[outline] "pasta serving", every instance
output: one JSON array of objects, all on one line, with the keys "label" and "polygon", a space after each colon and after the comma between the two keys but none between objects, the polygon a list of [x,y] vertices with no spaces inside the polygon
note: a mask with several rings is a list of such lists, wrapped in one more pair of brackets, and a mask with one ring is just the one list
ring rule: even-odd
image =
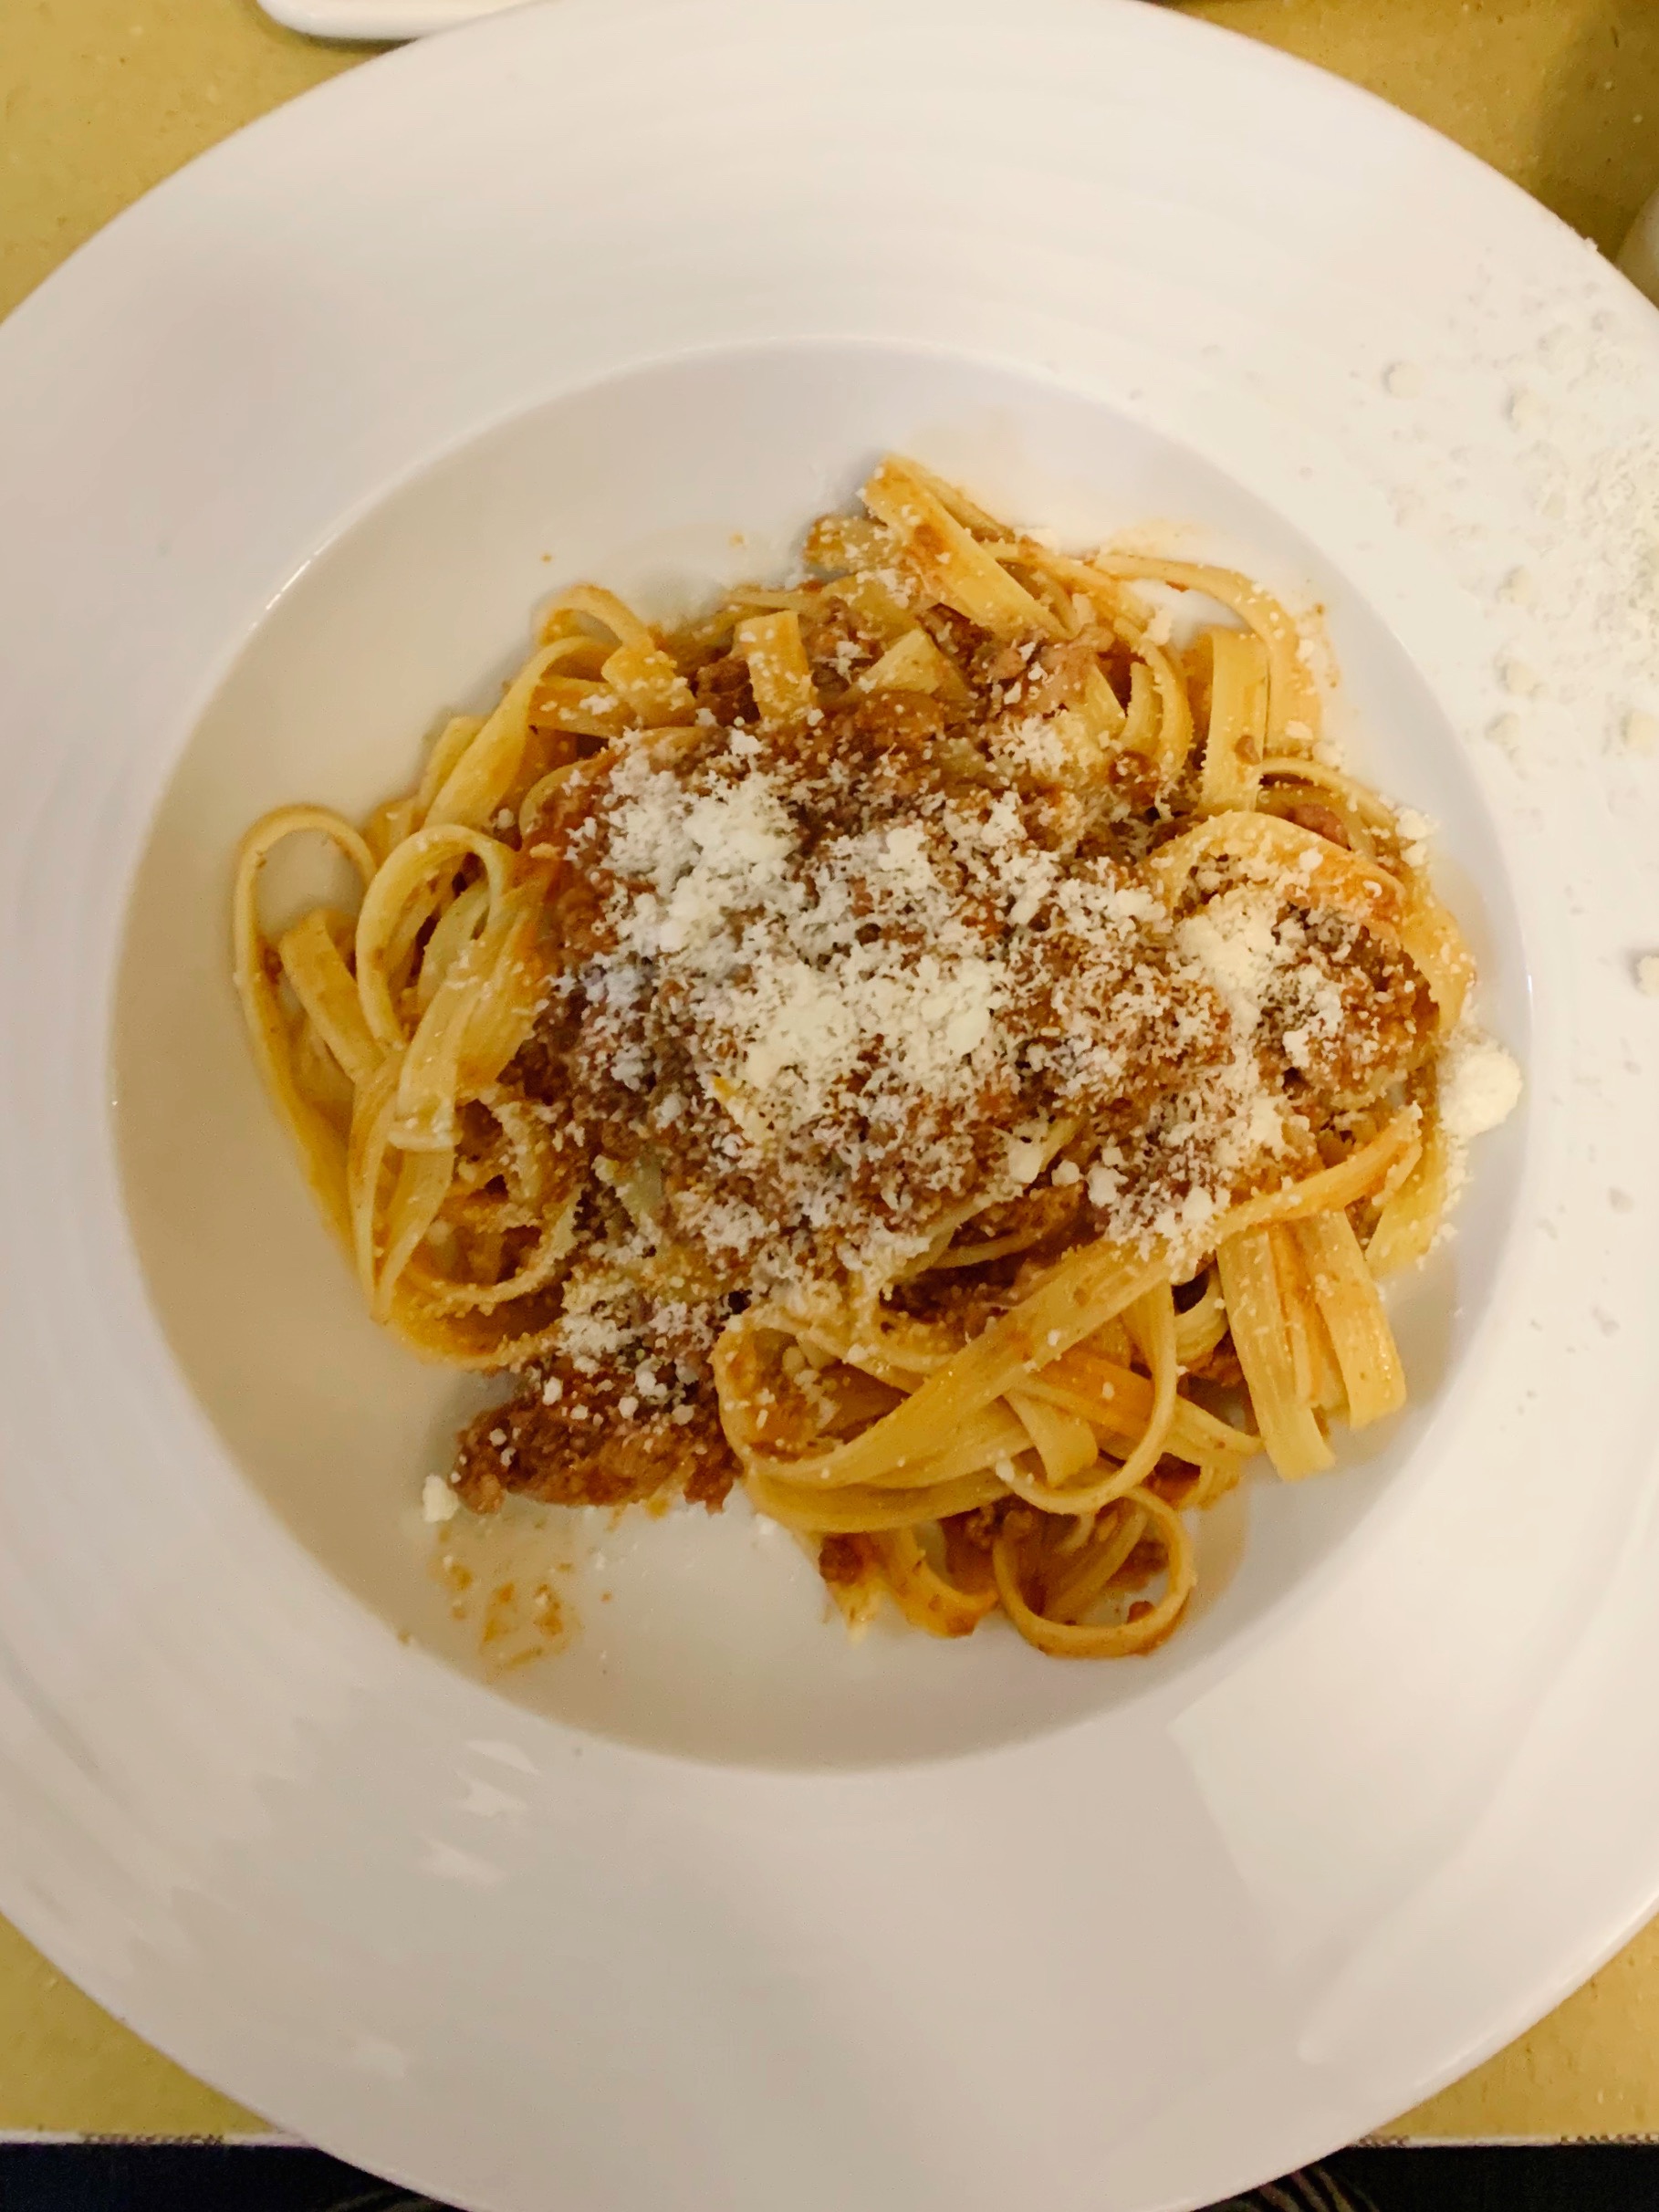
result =
[{"label": "pasta serving", "polygon": [[[734,590],[707,618],[665,631],[594,586],[565,591],[492,713],[448,722],[414,787],[357,826],[316,805],[272,813],[243,842],[235,898],[236,977],[259,1069],[375,1316],[426,1357],[513,1376],[512,1394],[466,1430],[440,1508],[490,1513],[507,1493],[609,1507],[672,1495],[717,1507],[734,1486],[807,1543],[850,1624],[889,1602],[920,1629],[956,1637],[997,1611],[1045,1654],[1103,1657],[1149,1651],[1180,1622],[1196,1578],[1190,1516],[1226,1495],[1257,1452],[1290,1481],[1332,1465],[1331,1430],[1394,1414],[1407,1389],[1377,1282],[1431,1245],[1454,1168],[1436,1104],[1438,1072],[1473,978],[1470,957],[1392,807],[1332,763],[1296,629],[1278,603],[1236,572],[1134,554],[1069,558],[1011,529],[914,463],[889,457],[862,487],[863,513],[818,520],[789,589]],[[332,840],[361,891],[267,934],[257,897],[266,856],[300,832]]]}]

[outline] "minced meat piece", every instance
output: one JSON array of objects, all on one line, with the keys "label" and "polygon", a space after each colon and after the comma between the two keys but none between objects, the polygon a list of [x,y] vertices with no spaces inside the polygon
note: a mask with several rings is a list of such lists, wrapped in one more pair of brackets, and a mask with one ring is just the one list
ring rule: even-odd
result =
[{"label": "minced meat piece", "polygon": [[464,1504],[475,1511],[495,1511],[507,1491],[558,1505],[620,1506],[673,1491],[715,1511],[723,1504],[740,1471],[723,1434],[711,1395],[686,1398],[672,1407],[633,1403],[625,1414],[614,1389],[601,1389],[590,1378],[572,1378],[553,1403],[546,1402],[543,1378],[532,1372],[515,1398],[478,1415],[461,1436],[455,1487]]}]

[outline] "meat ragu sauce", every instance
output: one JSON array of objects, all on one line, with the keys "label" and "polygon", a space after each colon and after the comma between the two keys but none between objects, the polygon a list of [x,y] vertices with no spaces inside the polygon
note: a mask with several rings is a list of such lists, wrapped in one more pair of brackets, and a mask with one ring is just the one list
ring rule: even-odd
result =
[{"label": "meat ragu sauce", "polygon": [[[1243,1052],[1231,945],[1195,947],[1141,882],[1145,859],[1194,819],[1195,782],[1160,792],[1155,763],[1120,750],[1079,775],[1077,749],[1054,743],[1111,638],[1002,643],[942,606],[918,613],[946,668],[934,692],[862,689],[907,583],[901,569],[876,589],[839,595],[818,581],[793,593],[819,704],[796,720],[765,724],[730,622],[658,636],[690,685],[686,723],[605,743],[538,704],[531,725],[550,765],[568,766],[521,843],[554,874],[543,948],[551,977],[533,1033],[504,1079],[547,1123],[575,1205],[557,1341],[462,1438],[455,1487],[469,1508],[489,1512],[508,1490],[560,1504],[618,1505],[674,1492],[715,1508],[739,1473],[721,1430],[707,1362],[719,1330],[755,1296],[810,1302],[815,1287],[856,1272],[887,1280],[894,1311],[984,1327],[1070,1243],[1146,1229],[1199,1192],[1242,1195],[1268,1168],[1236,1142],[1239,1107],[1259,1074],[1292,1090],[1298,1107],[1270,1171],[1318,1164],[1322,1137],[1423,1058],[1433,1015],[1416,972],[1341,916],[1290,903],[1275,916],[1248,871],[1208,870],[1200,887],[1207,915],[1236,884],[1257,992],[1254,1037]],[[1008,1171],[1009,1131],[1078,1129],[973,1226],[986,1246],[1038,1205],[1043,1226],[1017,1255],[905,1283],[914,1259]],[[917,1022],[974,1043],[996,1022],[998,1051],[939,1058],[917,1047]],[[1300,807],[1305,828],[1346,845],[1342,819],[1315,800]],[[840,1426],[819,1404],[798,1427],[803,1452]],[[849,1570],[851,1539],[822,1547],[826,1578]],[[815,1019],[838,1033],[827,1062],[811,1032]],[[823,980],[851,965],[857,987],[831,994]],[[792,1425],[781,1390],[776,1436]]]}]

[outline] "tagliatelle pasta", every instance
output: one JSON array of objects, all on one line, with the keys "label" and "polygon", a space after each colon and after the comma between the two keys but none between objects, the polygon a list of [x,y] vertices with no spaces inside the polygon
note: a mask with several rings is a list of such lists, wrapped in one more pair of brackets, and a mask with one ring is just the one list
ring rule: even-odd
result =
[{"label": "tagliatelle pasta", "polygon": [[[862,512],[814,524],[799,582],[732,592],[702,621],[658,630],[595,586],[565,592],[494,712],[447,725],[413,789],[356,827],[312,805],[270,815],[244,841],[235,894],[236,974],[257,1064],[375,1315],[426,1356],[515,1376],[514,1393],[464,1436],[454,1482],[466,1507],[488,1513],[509,1490],[565,1503],[621,1504],[673,1491],[716,1505],[734,1485],[809,1545],[850,1622],[886,1603],[930,1634],[965,1635],[994,1612],[1054,1656],[1117,1656],[1153,1648],[1178,1624],[1195,1581],[1190,1516],[1225,1496],[1258,1450],[1292,1480],[1332,1465],[1335,1432],[1393,1414],[1407,1387],[1376,1278],[1427,1249],[1449,1192],[1435,1076],[1474,969],[1391,806],[1330,761],[1294,622],[1274,599],[1234,571],[1137,555],[1065,556],[1021,535],[913,463],[889,457],[864,485]],[[329,839],[360,884],[357,902],[266,928],[258,898],[265,857],[290,834]]]}]

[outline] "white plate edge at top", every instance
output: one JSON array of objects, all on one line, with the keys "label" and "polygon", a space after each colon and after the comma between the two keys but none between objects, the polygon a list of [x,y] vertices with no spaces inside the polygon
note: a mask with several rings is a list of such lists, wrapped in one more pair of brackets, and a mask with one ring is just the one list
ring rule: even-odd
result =
[{"label": "white plate edge at top", "polygon": [[525,0],[257,0],[257,4],[275,22],[313,37],[362,43],[400,42],[431,36],[523,4]]}]

